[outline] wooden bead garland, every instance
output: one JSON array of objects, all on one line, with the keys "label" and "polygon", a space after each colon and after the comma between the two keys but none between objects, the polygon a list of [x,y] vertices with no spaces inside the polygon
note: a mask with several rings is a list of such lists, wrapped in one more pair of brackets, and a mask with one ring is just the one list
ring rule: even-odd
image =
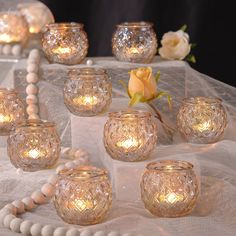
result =
[{"label": "wooden bead garland", "polygon": [[11,45],[9,44],[0,44],[0,55],[10,56],[8,55],[16,56],[20,56],[22,52],[22,48],[20,44]]}]

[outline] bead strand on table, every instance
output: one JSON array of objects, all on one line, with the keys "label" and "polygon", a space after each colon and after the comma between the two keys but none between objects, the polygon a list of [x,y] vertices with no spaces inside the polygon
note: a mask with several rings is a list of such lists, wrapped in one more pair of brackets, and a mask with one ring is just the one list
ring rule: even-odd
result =
[{"label": "bead strand on table", "polygon": [[40,54],[39,50],[35,49],[34,49],[30,51],[27,62],[27,73],[26,80],[28,84],[26,88],[27,97],[26,98],[27,107],[26,109],[28,116],[29,119],[40,119],[39,115],[38,96],[38,89],[37,85],[36,85],[39,80],[39,72],[40,58]]},{"label": "bead strand on table", "polygon": [[21,55],[22,53],[22,46],[19,44],[12,45],[8,44],[0,44],[0,55],[9,56],[17,56],[17,57]]}]

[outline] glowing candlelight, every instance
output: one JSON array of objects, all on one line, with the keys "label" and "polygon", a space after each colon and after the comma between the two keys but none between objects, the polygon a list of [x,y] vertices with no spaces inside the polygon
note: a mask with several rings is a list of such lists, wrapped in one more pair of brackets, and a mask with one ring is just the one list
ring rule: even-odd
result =
[{"label": "glowing candlelight", "polygon": [[98,102],[98,100],[96,96],[92,96],[86,95],[84,96],[80,96],[73,99],[73,101],[76,105],[91,106],[96,105]]},{"label": "glowing candlelight", "polygon": [[170,203],[172,204],[183,201],[184,200],[184,196],[180,194],[177,194],[173,192],[169,193],[166,195],[164,195],[160,194],[162,195],[157,194],[156,200],[162,202]]},{"label": "glowing candlelight", "polygon": [[12,121],[12,116],[8,114],[4,114],[0,113],[0,123],[8,123]]},{"label": "glowing candlelight", "polygon": [[64,47],[60,46],[58,47],[53,49],[52,52],[56,54],[70,54],[72,52],[72,48],[68,47]]},{"label": "glowing candlelight", "polygon": [[89,199],[77,199],[73,200],[73,201],[69,203],[69,208],[73,210],[73,209],[78,210],[81,212],[88,210],[90,210],[94,208],[94,206],[93,202],[88,200]]},{"label": "glowing candlelight", "polygon": [[14,39],[13,37],[12,37],[8,34],[6,33],[2,33],[4,34],[0,34],[0,42],[9,43],[15,40]]},{"label": "glowing candlelight", "polygon": [[206,121],[201,123],[200,123],[193,126],[193,129],[200,132],[204,132],[210,130],[211,126],[211,121]]},{"label": "glowing candlelight", "polygon": [[133,147],[136,148],[140,145],[139,144],[138,140],[133,137],[130,137],[130,138],[117,142],[117,146],[125,149],[128,149]]},{"label": "glowing candlelight", "polygon": [[46,155],[43,155],[43,152],[42,152],[36,148],[35,149],[31,149],[31,150],[25,152],[24,155],[24,156],[29,158],[38,159]]},{"label": "glowing candlelight", "polygon": [[133,47],[132,47],[128,49],[128,54],[137,54],[141,52],[137,49],[139,48]]}]

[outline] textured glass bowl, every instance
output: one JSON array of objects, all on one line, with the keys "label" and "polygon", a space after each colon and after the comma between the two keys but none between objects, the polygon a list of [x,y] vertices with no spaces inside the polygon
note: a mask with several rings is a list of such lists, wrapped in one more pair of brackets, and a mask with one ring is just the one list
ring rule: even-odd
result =
[{"label": "textured glass bowl", "polygon": [[132,22],[130,23],[126,22],[117,26],[116,30],[113,35],[112,40],[112,51],[114,55],[119,61],[123,61],[137,63],[150,63],[153,59],[157,51],[157,38],[155,33],[153,29],[153,24],[145,22]]},{"label": "textured glass bowl", "polygon": [[80,166],[75,169],[63,170],[59,173],[59,177],[56,185],[56,189],[54,199],[54,204],[57,212],[60,217],[66,222],[70,224],[88,225],[100,223],[106,216],[111,206],[112,200],[112,191],[110,181],[109,183],[107,172],[98,168],[89,166]]},{"label": "textured glass bowl", "polygon": [[57,161],[60,156],[60,139],[58,135],[56,130],[55,123],[46,121],[33,120],[29,120],[17,126],[14,132],[11,133],[8,139],[7,144],[8,154],[12,163],[16,168],[20,168],[26,171],[35,171],[43,169],[49,168],[55,165]]},{"label": "textured glass bowl", "polygon": [[28,29],[28,24],[26,20],[22,15],[15,11],[11,11],[3,12],[0,11],[0,44],[8,44],[12,43],[12,44],[16,43],[25,44],[29,36]]},{"label": "textured glass bowl", "polygon": [[182,105],[179,110],[177,117],[177,122],[178,130],[187,141],[193,143],[213,143],[219,140],[222,136],[227,125],[227,115],[225,110],[220,99],[207,97],[193,97],[195,98],[184,99]]},{"label": "textured glass bowl", "polygon": [[143,175],[141,182],[141,197],[146,209],[156,216],[163,217],[178,217],[183,216],[188,214],[192,211],[196,204],[197,199],[199,194],[199,184],[196,175],[193,170],[193,166],[191,163],[183,161],[167,160],[163,160],[165,161],[154,162],[147,165],[145,173]]},{"label": "textured glass bowl", "polygon": [[12,129],[13,131],[15,127],[18,123],[25,121],[25,107],[23,102],[19,96],[16,90],[10,89],[0,88],[0,136],[3,135],[8,135]]},{"label": "textured glass bowl", "polygon": [[42,44],[43,50],[46,56],[50,62],[71,65],[78,64],[86,57],[88,49],[88,42],[87,35],[83,28],[83,25],[78,23],[55,23],[53,24],[48,24],[45,28],[42,38]]},{"label": "textured glass bowl", "polygon": [[70,111],[72,113],[79,116],[94,116],[101,113],[105,112],[108,108],[112,100],[112,85],[109,77],[105,70],[101,69],[93,68],[81,68],[79,69],[74,69],[69,72],[69,79],[65,80],[64,91],[64,102],[67,107]]},{"label": "textured glass bowl", "polygon": [[106,150],[113,159],[130,162],[135,161],[139,161],[147,159],[155,147],[157,143],[157,127],[156,123],[150,113],[145,111],[128,111],[113,112],[109,114],[109,118],[106,123],[104,127],[104,135],[103,139]]}]

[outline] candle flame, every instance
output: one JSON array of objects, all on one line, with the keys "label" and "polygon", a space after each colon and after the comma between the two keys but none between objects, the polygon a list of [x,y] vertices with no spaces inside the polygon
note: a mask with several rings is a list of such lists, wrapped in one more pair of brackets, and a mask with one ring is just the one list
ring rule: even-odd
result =
[{"label": "candle flame", "polygon": [[90,105],[96,105],[98,102],[98,100],[96,96],[90,96],[86,95],[84,96],[80,96],[76,98],[73,99],[73,102],[78,105],[85,105],[83,106]]},{"label": "candle flame", "polygon": [[79,211],[83,211],[93,209],[94,206],[92,201],[80,199],[75,199],[75,200],[71,202],[72,208],[78,209]]},{"label": "candle flame", "polygon": [[69,47],[63,47],[59,46],[59,47],[53,49],[52,52],[56,54],[67,54],[71,53],[71,48]]},{"label": "candle flame", "polygon": [[28,153],[28,155],[30,158],[37,159],[41,157],[42,155],[42,154],[39,150],[35,149],[31,149]]},{"label": "candle flame", "polygon": [[12,121],[12,119],[11,115],[5,114],[0,114],[0,123],[8,123]]},{"label": "candle flame", "polygon": [[14,41],[13,39],[9,34],[3,33],[4,34],[0,34],[0,42],[5,43],[10,43]]},{"label": "candle flame", "polygon": [[132,54],[138,54],[139,52],[138,48],[134,47],[132,47],[129,49],[129,53]]},{"label": "candle flame", "polygon": [[168,195],[159,195],[158,193],[157,200],[157,201],[170,203],[172,204],[183,201],[184,200],[184,196],[182,195],[171,192],[171,193],[166,194]]},{"label": "candle flame", "polygon": [[207,121],[200,123],[196,125],[195,124],[193,128],[198,131],[202,132],[207,131],[211,128],[211,122],[210,121]]},{"label": "candle flame", "polygon": [[138,140],[133,137],[132,137],[128,138],[128,139],[117,142],[117,146],[120,147],[125,148],[123,149],[128,149],[132,147],[138,147],[139,145],[139,144]]}]

